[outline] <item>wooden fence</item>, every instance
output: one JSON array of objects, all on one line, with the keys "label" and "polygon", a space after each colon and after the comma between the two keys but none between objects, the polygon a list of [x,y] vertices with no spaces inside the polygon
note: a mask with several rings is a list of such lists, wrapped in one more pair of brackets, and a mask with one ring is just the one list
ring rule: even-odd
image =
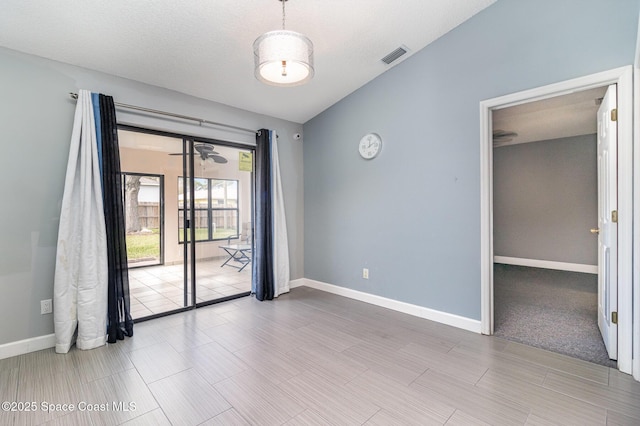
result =
[{"label": "wooden fence", "polygon": [[145,202],[147,203],[139,203],[138,207],[138,211],[139,223],[141,228],[154,229],[158,229],[160,226],[160,208],[159,203]]}]

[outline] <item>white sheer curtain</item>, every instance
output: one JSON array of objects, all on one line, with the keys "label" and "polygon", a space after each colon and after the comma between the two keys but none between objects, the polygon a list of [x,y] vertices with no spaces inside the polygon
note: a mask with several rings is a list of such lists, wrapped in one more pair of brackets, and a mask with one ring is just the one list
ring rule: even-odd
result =
[{"label": "white sheer curtain", "polygon": [[70,148],[59,226],[54,285],[54,320],[56,343],[55,350],[59,353],[67,353],[74,342],[79,349],[90,349],[104,345],[106,341],[107,289],[108,270],[107,261],[107,245],[94,114],[94,108],[90,91],[79,90]]},{"label": "white sheer curtain", "polygon": [[261,129],[256,136],[256,165],[255,230],[254,253],[252,265],[253,270],[252,289],[258,300],[270,300],[289,291],[289,257],[282,185],[278,158],[277,137],[275,132],[267,129]]},{"label": "white sheer curtain", "polygon": [[273,241],[274,297],[289,292],[290,272],[287,228],[280,171],[276,132],[271,129],[270,134],[271,144],[272,188],[273,224]]}]

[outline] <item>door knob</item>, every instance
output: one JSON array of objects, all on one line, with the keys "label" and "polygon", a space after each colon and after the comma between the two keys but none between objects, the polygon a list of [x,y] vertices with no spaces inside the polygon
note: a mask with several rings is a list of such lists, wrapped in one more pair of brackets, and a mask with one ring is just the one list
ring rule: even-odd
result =
[{"label": "door knob", "polygon": [[599,234],[599,230],[600,232],[599,228],[591,228],[590,231],[592,234]]}]

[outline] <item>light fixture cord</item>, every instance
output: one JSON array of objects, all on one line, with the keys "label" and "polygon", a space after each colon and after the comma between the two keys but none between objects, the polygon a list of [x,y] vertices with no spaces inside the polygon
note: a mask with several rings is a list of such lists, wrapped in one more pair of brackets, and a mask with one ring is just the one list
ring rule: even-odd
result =
[{"label": "light fixture cord", "polygon": [[[280,0],[282,3],[282,12],[283,16],[282,25],[282,29],[284,32],[285,28],[285,2],[288,0]],[[286,67],[287,65],[287,61],[285,60],[280,61],[282,65],[282,69],[281,73],[282,77],[287,77],[287,71]]]},{"label": "light fixture cord", "polygon": [[285,30],[285,4],[287,0],[280,0],[282,3],[282,29]]}]

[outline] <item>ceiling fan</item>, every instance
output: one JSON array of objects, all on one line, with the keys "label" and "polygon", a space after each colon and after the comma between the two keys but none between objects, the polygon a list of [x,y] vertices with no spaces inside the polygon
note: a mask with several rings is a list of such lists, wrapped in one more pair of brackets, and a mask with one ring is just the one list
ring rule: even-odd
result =
[{"label": "ceiling fan", "polygon": [[[220,155],[220,153],[215,151],[213,145],[201,143],[202,144],[195,144],[194,148],[196,152],[194,155],[198,154],[204,162],[205,160],[212,159],[215,163],[224,164],[228,162],[227,159]],[[168,155],[183,155],[183,153],[171,153]]]},{"label": "ceiling fan", "polygon": [[493,132],[493,147],[497,147],[505,145],[509,142],[511,142],[514,138],[518,136],[518,133],[513,131],[508,131],[500,129],[495,129]]}]

